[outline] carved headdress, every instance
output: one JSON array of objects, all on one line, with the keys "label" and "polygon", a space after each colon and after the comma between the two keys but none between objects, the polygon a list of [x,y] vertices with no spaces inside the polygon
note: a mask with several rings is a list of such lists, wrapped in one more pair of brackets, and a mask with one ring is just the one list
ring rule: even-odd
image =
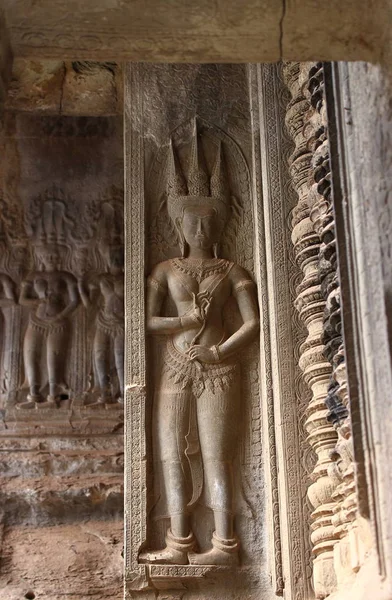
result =
[{"label": "carved headdress", "polygon": [[219,223],[223,229],[228,213],[230,194],[226,173],[222,146],[219,139],[213,170],[210,178],[207,172],[201,146],[198,139],[197,124],[195,123],[191,146],[188,174],[186,179],[171,140],[169,148],[167,192],[167,206],[169,215],[175,225],[181,220],[185,208],[193,206],[211,207],[217,214]]},{"label": "carved headdress", "polygon": [[50,245],[63,246],[67,246],[72,235],[72,231],[75,226],[75,220],[69,215],[70,209],[71,199],[67,197],[61,189],[54,186],[32,200],[29,205],[26,212],[26,230],[34,246],[41,247]]}]

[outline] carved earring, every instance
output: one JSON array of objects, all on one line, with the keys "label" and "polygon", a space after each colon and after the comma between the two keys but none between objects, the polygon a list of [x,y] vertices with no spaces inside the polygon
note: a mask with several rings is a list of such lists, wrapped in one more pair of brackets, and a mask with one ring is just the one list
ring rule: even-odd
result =
[{"label": "carved earring", "polygon": [[177,219],[176,222],[176,227],[178,236],[179,244],[182,259],[186,257],[186,242],[181,228],[179,219]]},{"label": "carved earring", "polygon": [[180,243],[181,257],[184,258],[187,256],[188,252],[188,247],[186,242],[184,238],[183,237],[180,241]]},{"label": "carved earring", "polygon": [[218,258],[219,256],[219,245],[220,244],[217,243],[213,244],[213,252],[214,258]]}]

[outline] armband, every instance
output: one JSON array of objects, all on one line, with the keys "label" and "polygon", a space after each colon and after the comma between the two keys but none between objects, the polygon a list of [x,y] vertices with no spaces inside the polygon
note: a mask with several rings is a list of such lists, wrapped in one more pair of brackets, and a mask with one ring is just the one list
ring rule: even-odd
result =
[{"label": "armband", "polygon": [[253,281],[251,280],[243,280],[245,281],[241,281],[234,286],[234,292],[237,292],[242,291],[249,287],[251,287],[255,285]]},{"label": "armband", "polygon": [[151,277],[148,277],[147,281],[147,285],[153,288],[157,291],[161,293],[166,293],[166,289],[155,279]]}]

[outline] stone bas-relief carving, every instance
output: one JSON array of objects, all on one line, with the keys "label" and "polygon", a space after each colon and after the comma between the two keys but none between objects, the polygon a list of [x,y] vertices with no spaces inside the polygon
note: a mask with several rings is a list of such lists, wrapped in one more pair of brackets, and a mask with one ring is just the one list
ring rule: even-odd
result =
[{"label": "stone bas-relief carving", "polygon": [[15,305],[17,300],[15,294],[15,288],[14,283],[8,275],[4,273],[0,273],[0,289],[1,293],[0,300],[0,308],[3,308]]},{"label": "stone bas-relief carving", "polygon": [[[180,597],[184,593],[191,600],[210,594],[213,585],[215,599],[237,598],[245,590],[248,598],[272,597],[272,588],[264,548],[267,535],[267,489],[263,450],[268,442],[262,434],[263,372],[257,335],[238,349],[210,363],[191,357],[181,345],[173,354],[173,339],[182,335],[189,345],[203,325],[203,311],[207,311],[206,320],[218,318],[224,324],[225,336],[203,341],[195,340],[196,345],[218,346],[242,328],[243,320],[230,281],[237,267],[244,269],[246,280],[255,280],[259,270],[253,246],[257,231],[253,214],[253,187],[249,167],[252,163],[252,145],[247,72],[243,65],[128,65],[125,83],[126,120],[125,125],[127,217],[127,272],[134,274],[126,282],[126,305],[135,317],[126,328],[126,480],[126,538],[125,561],[126,593],[131,597]],[[171,262],[189,267],[190,273],[183,275],[195,296],[206,289],[212,279],[223,277],[211,300],[200,297],[195,308],[201,308],[200,321],[184,332],[155,335],[147,332],[149,303],[155,291],[145,284],[145,273],[154,275],[156,268]],[[217,236],[209,245],[210,252],[205,258],[208,267],[219,267],[218,273],[211,274],[195,256],[190,258],[182,227],[173,212],[169,196],[204,198],[218,210],[212,177],[220,171],[223,183],[218,185],[223,192]],[[175,434],[179,441],[176,463],[182,463],[185,472],[178,497],[184,506],[183,529],[176,528],[171,516],[173,497],[166,486],[159,434],[159,406],[164,407],[164,388],[172,399],[184,398],[187,415],[181,415]],[[192,299],[183,292],[183,307],[172,295],[169,283],[161,297],[161,306],[153,312],[155,318],[179,320],[185,311],[194,312]],[[226,451],[228,476],[219,507],[210,481],[215,475],[206,463],[217,459]],[[222,411],[222,415],[209,418],[217,424],[209,445],[203,442],[212,426],[202,414],[209,398],[214,409]],[[164,556],[179,538],[188,538],[192,548],[179,547],[181,559]],[[239,391],[232,407],[233,421],[227,414],[235,388]],[[193,174],[203,181],[198,192],[192,184]],[[222,505],[234,514],[216,518]],[[254,283],[240,294],[257,293]],[[180,179],[173,193],[173,172]],[[194,217],[211,219],[209,212]],[[183,90],[180,96],[173,95],[174,88]],[[225,558],[218,564],[217,553]],[[184,219],[193,216],[184,210]],[[220,153],[221,170],[216,161]],[[195,117],[198,136],[195,141]],[[146,286],[148,302],[143,298]]]},{"label": "stone bas-relief carving", "polygon": [[[37,404],[43,406],[55,405],[64,395],[68,400],[69,392],[63,369],[68,357],[67,352],[69,332],[69,317],[76,308],[79,302],[75,278],[72,274],[59,269],[59,247],[50,244],[35,249],[43,268],[31,274],[22,282],[19,303],[30,308],[29,321],[24,340],[24,364],[29,386],[28,402],[20,404],[20,408],[33,408]],[[46,402],[42,403],[40,373],[40,361],[42,355],[46,360],[49,391]]]},{"label": "stone bas-relief carving", "polygon": [[[30,201],[25,208],[23,237],[24,246],[11,247],[15,217],[12,205],[4,204],[2,231],[5,242],[2,247],[2,263],[15,279],[3,272],[0,276],[1,291],[0,308],[14,307],[12,313],[7,313],[3,339],[2,374],[2,394],[8,408],[17,407],[20,417],[26,409],[69,409],[74,405],[89,407],[121,406],[123,395],[124,368],[123,364],[124,344],[123,219],[117,217],[122,210],[122,193],[112,188],[102,198],[94,199],[77,221],[74,200],[54,186]],[[34,267],[29,263],[30,256],[34,258]]]},{"label": "stone bas-relief carving", "polygon": [[[214,165],[210,178],[205,168],[201,143],[195,126],[191,144],[189,167],[185,177],[173,144],[169,145],[167,192],[167,211],[179,237],[182,256],[159,263],[148,278],[147,315],[147,332],[153,335],[165,335],[166,343],[153,404],[153,425],[155,476],[160,475],[160,497],[154,511],[170,519],[170,527],[166,536],[166,548],[142,552],[139,561],[152,564],[233,565],[239,562],[239,542],[234,532],[233,460],[237,451],[239,412],[241,408],[241,386],[238,354],[257,334],[259,324],[255,285],[247,272],[237,264],[219,257],[219,243],[229,211],[230,197],[222,143],[218,140]],[[191,513],[203,493],[214,515],[214,529],[211,549],[197,553],[197,542],[191,528]],[[231,336],[225,330],[223,311],[230,296],[236,300],[243,323]],[[175,304],[177,316],[164,316],[163,303],[169,297]]]},{"label": "stone bas-relief carving", "polygon": [[93,355],[100,393],[96,406],[115,403],[110,373],[110,354],[112,345],[120,391],[119,403],[123,403],[124,391],[124,253],[122,245],[108,250],[108,272],[100,274],[88,281],[83,278],[79,280],[78,287],[82,301],[87,310],[98,308],[95,324],[95,332],[93,346]]},{"label": "stone bas-relief carving", "polygon": [[[93,367],[93,349],[96,311],[101,307],[101,295],[97,295],[97,308],[85,309],[76,283],[82,276],[92,280],[108,272],[107,250],[117,243],[123,254],[122,236],[108,235],[113,228],[109,218],[102,219],[118,196],[119,211],[123,212],[122,185],[123,173],[121,119],[53,117],[21,114],[17,109],[4,113],[6,136],[0,134],[1,157],[0,178],[0,426],[1,452],[0,460],[1,518],[2,558],[9,557],[7,570],[0,573],[1,596],[3,600],[28,596],[58,598],[62,589],[81,599],[89,587],[103,598],[121,600],[123,596],[122,522],[123,508],[123,407],[117,402],[92,408],[100,395],[97,375]],[[42,279],[53,274],[42,265],[42,252],[54,254],[55,277],[69,273],[79,304],[65,319],[66,342],[56,346],[62,360],[60,376],[65,379],[67,390],[59,389],[54,405],[46,403],[49,392],[46,362],[48,333],[37,348],[37,370],[41,388],[41,400],[28,409],[21,407],[30,392],[23,357],[23,348],[31,314],[46,304],[25,306],[19,303],[23,283],[33,275]],[[119,384],[111,349],[107,363],[114,397],[119,396]],[[60,281],[60,302],[69,303],[67,287]],[[37,300],[33,284],[29,284],[26,293]],[[24,551],[23,542],[35,549],[33,554]],[[42,212],[46,223],[41,240]],[[51,204],[57,207],[49,219]],[[116,217],[119,230],[124,221]],[[62,204],[66,219],[60,218]],[[38,551],[40,568],[35,568]],[[10,285],[15,293],[12,303]]]}]

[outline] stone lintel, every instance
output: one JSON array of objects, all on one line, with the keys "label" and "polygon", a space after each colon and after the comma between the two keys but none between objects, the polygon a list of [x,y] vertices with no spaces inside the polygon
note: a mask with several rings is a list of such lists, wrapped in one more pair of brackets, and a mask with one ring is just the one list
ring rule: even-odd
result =
[{"label": "stone lintel", "polygon": [[90,0],[86,2],[64,2],[60,0],[4,0],[16,56],[35,58],[163,62],[273,62],[281,59],[304,61],[311,59],[328,61],[345,60],[373,60],[378,57],[387,20],[382,9],[375,13],[367,0],[349,0],[342,5],[340,0],[314,3],[310,0],[298,0],[288,3],[271,0],[228,0],[218,3],[207,0],[186,0],[180,4],[176,1],[142,0],[109,3],[104,0]]}]

